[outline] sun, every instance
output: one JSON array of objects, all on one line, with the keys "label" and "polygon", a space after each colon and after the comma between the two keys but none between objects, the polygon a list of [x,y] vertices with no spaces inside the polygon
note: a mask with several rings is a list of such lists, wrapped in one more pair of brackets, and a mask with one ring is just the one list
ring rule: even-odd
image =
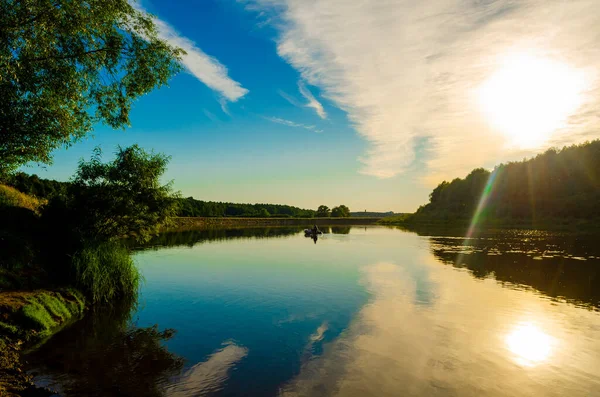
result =
[{"label": "sun", "polygon": [[482,112],[493,128],[507,136],[510,144],[523,148],[530,148],[539,146],[549,139],[553,132],[566,125],[569,117],[574,114],[581,105],[583,93],[587,85],[585,77],[581,71],[566,64],[546,58],[522,53],[509,56],[499,68],[478,90],[478,99]]}]

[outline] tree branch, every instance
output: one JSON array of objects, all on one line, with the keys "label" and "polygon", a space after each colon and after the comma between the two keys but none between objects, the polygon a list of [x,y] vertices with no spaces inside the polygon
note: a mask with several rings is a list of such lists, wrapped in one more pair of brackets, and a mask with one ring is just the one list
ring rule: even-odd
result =
[{"label": "tree branch", "polygon": [[58,8],[61,5],[57,2],[51,4],[51,7],[48,8],[39,13],[39,14],[32,17],[27,20],[18,21],[18,22],[13,25],[8,25],[7,28],[10,29],[18,29],[23,27],[24,26],[29,25],[35,22],[52,11]]},{"label": "tree branch", "polygon": [[90,55],[101,52],[109,52],[113,51],[114,52],[123,50],[124,47],[105,47],[102,48],[91,50],[72,55],[52,56],[24,59],[22,61],[23,63],[28,62],[38,62],[53,59],[59,60],[66,59],[71,59],[78,58]]}]

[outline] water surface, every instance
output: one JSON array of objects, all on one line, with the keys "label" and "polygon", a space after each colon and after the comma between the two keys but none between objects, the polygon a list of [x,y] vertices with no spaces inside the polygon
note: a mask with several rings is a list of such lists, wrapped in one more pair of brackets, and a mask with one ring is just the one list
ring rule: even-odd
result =
[{"label": "water surface", "polygon": [[429,236],[381,227],[333,227],[315,243],[296,228],[244,229],[188,232],[163,235],[135,255],[146,280],[137,307],[131,314],[126,310],[92,316],[62,332],[28,357],[40,383],[51,385],[67,395],[266,396],[591,396],[600,394],[600,248],[595,237],[515,231],[482,234],[470,239],[444,234]]}]

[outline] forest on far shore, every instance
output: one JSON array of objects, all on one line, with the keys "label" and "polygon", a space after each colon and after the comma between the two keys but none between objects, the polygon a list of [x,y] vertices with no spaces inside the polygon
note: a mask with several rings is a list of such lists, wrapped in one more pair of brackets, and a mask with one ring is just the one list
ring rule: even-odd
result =
[{"label": "forest on far shore", "polygon": [[[252,204],[210,201],[199,200],[192,197],[176,199],[178,203],[176,212],[176,216],[185,217],[281,217],[303,218],[324,217],[348,217],[352,215],[349,210],[344,204],[330,209],[325,206],[320,206],[318,210],[306,209],[288,205],[276,204]],[[41,178],[34,174],[30,175],[22,172],[18,172],[8,177],[5,183],[26,194],[42,200],[50,200],[55,197],[68,195],[71,183]],[[360,212],[358,216],[367,216]]]},{"label": "forest on far shore", "polygon": [[388,223],[445,223],[469,221],[475,217],[479,224],[528,224],[533,226],[558,220],[581,221],[588,223],[600,221],[600,139],[591,142],[565,147],[561,149],[552,148],[530,159],[497,165],[491,172],[482,168],[475,169],[463,179],[457,178],[449,182],[444,180],[429,194],[429,203],[422,206],[413,214],[407,216],[387,218]]}]

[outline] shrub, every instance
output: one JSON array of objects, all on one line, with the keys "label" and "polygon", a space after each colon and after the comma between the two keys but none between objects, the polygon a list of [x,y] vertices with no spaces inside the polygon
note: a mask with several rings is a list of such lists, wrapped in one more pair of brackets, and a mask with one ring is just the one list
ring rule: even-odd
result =
[{"label": "shrub", "polygon": [[81,291],[89,297],[92,304],[110,304],[117,300],[124,300],[135,299],[139,290],[140,276],[127,248],[119,242],[105,242],[97,244],[90,244],[74,254],[72,260],[72,267],[75,284]]},{"label": "shrub", "polygon": [[157,234],[161,226],[168,224],[170,219],[178,210],[177,195],[172,192],[171,184],[161,185],[160,178],[165,171],[169,158],[165,155],[146,152],[136,145],[126,148],[118,148],[115,160],[103,164],[101,150],[97,148],[89,162],[81,161],[73,182],[69,190],[70,202],[66,202],[67,215],[75,220],[75,230],[82,239],[99,241],[116,240],[125,237],[133,237],[140,241],[147,241],[152,235]]}]

